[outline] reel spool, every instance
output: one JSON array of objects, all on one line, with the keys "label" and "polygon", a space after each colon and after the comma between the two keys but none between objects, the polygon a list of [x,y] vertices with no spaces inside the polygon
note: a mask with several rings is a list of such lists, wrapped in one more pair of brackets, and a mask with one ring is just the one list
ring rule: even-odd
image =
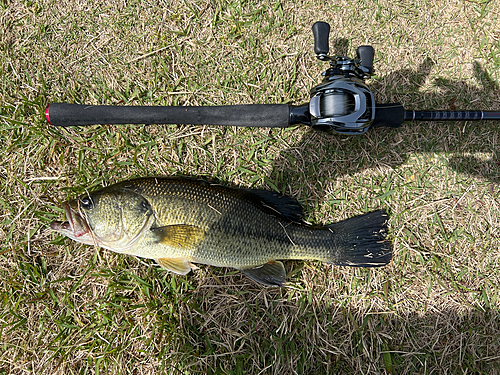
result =
[{"label": "reel spool", "polygon": [[362,134],[368,130],[375,117],[375,100],[372,93],[363,82],[357,82],[352,79],[340,78],[334,78],[332,81],[314,88],[311,92],[311,99],[309,105],[309,110],[311,117],[311,127],[316,130],[325,131],[332,131],[343,134]]}]

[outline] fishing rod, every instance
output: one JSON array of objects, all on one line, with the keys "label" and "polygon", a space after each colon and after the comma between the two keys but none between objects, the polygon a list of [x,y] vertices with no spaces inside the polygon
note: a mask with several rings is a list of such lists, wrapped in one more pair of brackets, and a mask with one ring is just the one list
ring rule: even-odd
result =
[{"label": "fishing rod", "polygon": [[329,56],[329,41],[330,25],[325,22],[316,22],[312,27],[314,38],[314,51],[317,58],[330,64],[330,68],[322,73],[324,77],[321,83],[310,90],[310,103],[296,106],[285,104],[258,104],[215,106],[102,106],[61,103],[52,103],[46,106],[45,116],[49,124],[56,126],[76,126],[98,124],[178,124],[284,128],[303,123],[315,130],[350,135],[364,134],[370,127],[399,127],[406,121],[465,121],[500,120],[500,111],[462,110],[449,111],[439,110],[425,110],[419,111],[405,110],[401,103],[385,104],[377,104],[371,91],[364,81],[373,75],[374,48],[368,45],[357,47],[355,60],[342,56]]}]

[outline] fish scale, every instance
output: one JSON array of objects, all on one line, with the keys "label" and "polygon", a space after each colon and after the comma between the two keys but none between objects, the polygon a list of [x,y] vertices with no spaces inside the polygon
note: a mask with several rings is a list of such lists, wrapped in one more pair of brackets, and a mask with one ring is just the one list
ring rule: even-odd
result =
[{"label": "fish scale", "polygon": [[301,221],[302,213],[300,206],[294,199],[269,191],[231,188],[194,179],[161,177],[135,179],[109,186],[66,203],[65,208],[69,223],[54,222],[51,227],[61,233],[80,242],[89,243],[89,237],[100,246],[117,252],[154,259],[163,267],[177,273],[186,274],[191,268],[191,262],[239,269],[253,279],[266,285],[284,285],[285,273],[282,263],[276,260],[299,259],[318,260],[334,264],[364,267],[375,267],[387,264],[391,258],[391,244],[385,240],[387,215],[384,211],[377,211],[327,226],[311,226]]},{"label": "fish scale", "polygon": [[[183,256],[193,261],[218,266],[229,266],[237,268],[245,268],[262,264],[275,259],[288,259],[292,244],[290,240],[285,233],[284,226],[279,225],[280,219],[266,213],[254,206],[241,204],[245,196],[237,191],[214,185],[201,185],[163,184],[161,190],[152,184],[147,183],[143,185],[139,184],[135,189],[147,199],[153,207],[164,207],[161,211],[157,212],[157,221],[156,225],[161,226],[184,223],[196,225],[204,229],[206,233],[202,241],[196,249],[170,249],[172,257]],[[260,239],[260,244],[255,242],[256,238]],[[176,207],[182,207],[177,211]]]}]

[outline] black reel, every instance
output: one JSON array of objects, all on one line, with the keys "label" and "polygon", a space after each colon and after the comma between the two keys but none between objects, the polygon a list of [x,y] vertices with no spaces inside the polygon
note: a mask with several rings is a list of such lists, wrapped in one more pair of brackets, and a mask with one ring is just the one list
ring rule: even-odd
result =
[{"label": "black reel", "polygon": [[375,99],[372,92],[365,83],[365,79],[371,77],[373,70],[374,49],[370,46],[360,46],[357,50],[357,58],[353,60],[343,56],[328,56],[329,48],[329,40],[330,25],[324,22],[316,22],[312,27],[314,38],[314,50],[318,59],[330,62],[331,67],[323,73],[323,82],[310,90],[311,99],[309,105],[310,121],[311,127],[316,130],[327,131],[350,135],[361,134],[365,133],[372,124],[375,118]]}]

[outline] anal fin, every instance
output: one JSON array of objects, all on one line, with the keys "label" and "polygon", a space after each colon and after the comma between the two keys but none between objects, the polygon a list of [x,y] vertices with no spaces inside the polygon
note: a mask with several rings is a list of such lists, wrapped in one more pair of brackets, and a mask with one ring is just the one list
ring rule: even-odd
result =
[{"label": "anal fin", "polygon": [[264,285],[269,286],[282,287],[286,282],[286,272],[284,268],[283,263],[279,261],[274,261],[252,268],[240,269],[241,272],[253,280]]},{"label": "anal fin", "polygon": [[177,274],[184,275],[191,271],[191,267],[189,262],[185,258],[179,257],[177,258],[162,258],[156,259],[156,262],[163,268]]}]

